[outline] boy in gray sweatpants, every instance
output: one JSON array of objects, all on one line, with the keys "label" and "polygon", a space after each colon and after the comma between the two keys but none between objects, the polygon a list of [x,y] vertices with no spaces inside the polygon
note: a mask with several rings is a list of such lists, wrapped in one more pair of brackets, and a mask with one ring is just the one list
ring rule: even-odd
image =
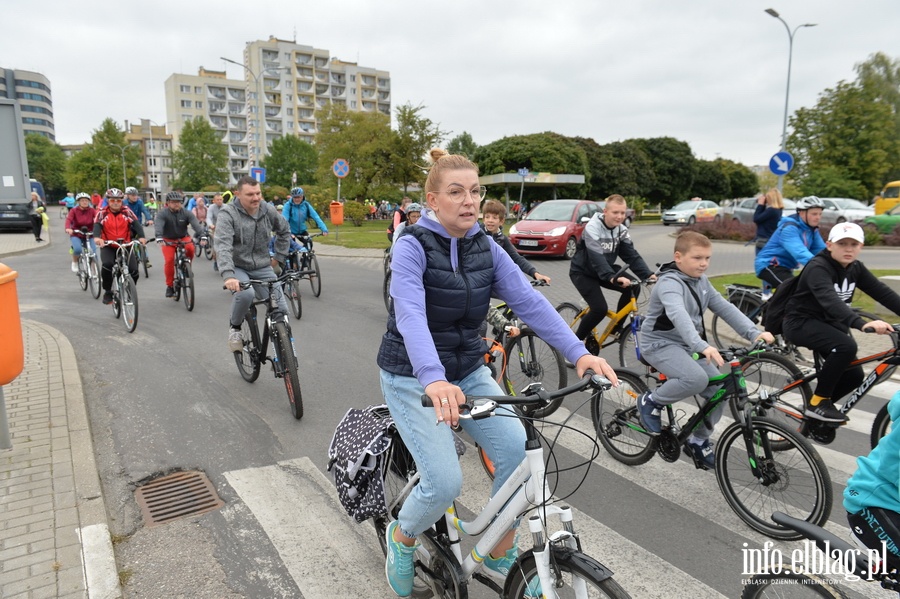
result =
[{"label": "boy in gray sweatpants", "polygon": [[[678,236],[675,243],[674,261],[662,267],[650,299],[647,314],[641,326],[641,348],[644,359],[668,378],[655,391],[642,394],[636,399],[641,422],[648,432],[657,436],[661,431],[660,408],[705,391],[711,377],[717,375],[724,361],[718,350],[706,341],[703,315],[708,308],[749,341],[764,340],[768,343],[774,343],[772,334],[758,330],[752,322],[733,305],[715,291],[705,274],[711,258],[712,244],[705,235],[688,230]],[[715,455],[709,438],[721,415],[722,404],[708,418],[709,427],[702,423],[687,441],[696,462],[710,468],[715,466]],[[705,359],[694,360],[692,354],[701,354]]]}]

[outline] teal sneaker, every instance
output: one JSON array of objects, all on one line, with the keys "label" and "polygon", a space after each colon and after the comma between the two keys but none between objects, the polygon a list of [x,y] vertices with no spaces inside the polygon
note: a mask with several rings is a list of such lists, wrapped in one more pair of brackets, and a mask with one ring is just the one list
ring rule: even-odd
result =
[{"label": "teal sneaker", "polygon": [[[505,555],[499,558],[493,558],[489,555],[485,558],[484,563],[485,567],[501,575],[506,578],[513,567],[518,556],[518,546],[514,546],[505,553]],[[539,579],[535,576],[527,585],[525,591],[524,596],[529,599],[540,599],[543,597],[541,584]]]},{"label": "teal sneaker", "polygon": [[387,580],[393,591],[400,597],[407,597],[412,594],[415,570],[413,556],[419,544],[409,547],[400,542],[394,540],[394,530],[399,526],[396,520],[388,526],[385,534],[387,551],[385,570]]}]

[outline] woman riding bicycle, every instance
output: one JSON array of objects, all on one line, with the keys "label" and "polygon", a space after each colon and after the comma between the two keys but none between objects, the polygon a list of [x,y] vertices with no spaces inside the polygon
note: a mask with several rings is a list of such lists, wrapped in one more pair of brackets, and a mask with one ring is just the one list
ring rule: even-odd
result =
[{"label": "woman riding bicycle", "polygon": [[892,332],[892,326],[881,320],[866,322],[850,308],[855,290],[860,289],[894,312],[900,315],[900,296],[875,277],[858,258],[864,243],[864,232],[859,225],[852,223],[839,223],[832,228],[825,249],[807,263],[786,306],[783,322],[783,335],[788,341],[813,350],[824,357],[815,391],[805,411],[806,416],[827,422],[842,423],[849,419],[834,407],[833,398],[840,398],[859,385],[864,377],[861,365],[849,366],[856,359],[857,343],[849,334],[849,328],[885,334]]},{"label": "woman riding bicycle", "polygon": [[[70,237],[71,246],[73,251],[71,272],[78,273],[78,262],[82,252],[83,236],[81,232],[82,227],[92,231],[97,212],[92,206],[90,196],[84,192],[77,194],[76,201],[76,207],[68,212],[65,223],[65,231]],[[96,246],[93,238],[88,238],[92,251],[96,254]]]},{"label": "woman riding bicycle", "polygon": [[[112,287],[113,282],[112,267],[116,259],[117,248],[110,245],[121,239],[126,243],[136,237],[142,244],[146,243],[143,228],[137,216],[129,209],[123,206],[124,193],[116,188],[111,188],[106,192],[107,206],[101,209],[97,215],[94,225],[94,236],[100,240],[100,255],[102,267],[101,274],[101,280],[104,293],[102,300],[104,304],[111,304],[113,300]],[[136,256],[131,252],[128,259],[128,267],[129,273],[136,284],[139,276],[137,260]]]},{"label": "woman riding bicycle", "polygon": [[[420,221],[397,240],[393,252],[391,295],[394,300],[377,358],[384,397],[398,430],[417,465],[420,479],[402,506],[398,519],[387,526],[386,539],[387,548],[386,577],[395,594],[406,597],[413,591],[415,538],[441,517],[461,492],[462,476],[450,426],[460,425],[486,451],[496,467],[493,493],[501,486],[524,457],[525,432],[518,419],[501,417],[481,420],[459,420],[459,406],[468,394],[498,395],[503,393],[484,363],[484,344],[480,332],[493,293],[505,301],[543,338],[560,349],[576,366],[579,377],[590,367],[615,382],[616,376],[605,360],[588,354],[545,298],[533,289],[503,249],[491,241],[477,224],[478,210],[485,189],[479,186],[477,166],[465,157],[432,148],[430,154],[433,163],[425,183],[426,207]],[[514,526],[485,559],[485,566],[505,576],[517,557]],[[431,399],[434,413],[421,406],[423,393]]]}]

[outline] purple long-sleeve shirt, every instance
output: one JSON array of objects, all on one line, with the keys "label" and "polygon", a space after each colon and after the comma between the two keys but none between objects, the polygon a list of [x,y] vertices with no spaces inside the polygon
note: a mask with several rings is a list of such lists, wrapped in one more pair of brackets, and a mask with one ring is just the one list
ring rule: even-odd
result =
[{"label": "purple long-sleeve shirt", "polygon": [[[391,263],[392,275],[390,293],[393,298],[397,328],[401,335],[413,368],[413,374],[423,387],[437,381],[446,380],[445,370],[438,357],[427,322],[425,311],[425,291],[423,281],[426,264],[425,252],[420,243],[412,235],[405,235],[395,241]],[[490,244],[494,265],[492,294],[507,303],[521,319],[543,339],[562,352],[565,357],[573,363],[588,352],[547,300],[533,288],[518,267],[500,246],[491,240]],[[458,267],[458,243],[437,220],[431,211],[426,209],[417,224],[443,237],[450,239],[450,259],[455,271]],[[465,235],[470,238],[481,230],[476,223]]]}]

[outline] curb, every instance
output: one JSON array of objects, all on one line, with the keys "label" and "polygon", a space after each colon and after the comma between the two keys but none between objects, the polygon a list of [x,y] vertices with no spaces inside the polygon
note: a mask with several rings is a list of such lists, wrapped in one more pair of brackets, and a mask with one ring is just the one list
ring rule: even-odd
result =
[{"label": "curb", "polygon": [[107,512],[96,462],[91,433],[83,390],[74,349],[67,337],[56,329],[45,324],[33,321],[26,321],[29,326],[41,329],[55,340],[59,348],[62,370],[61,375],[66,393],[66,405],[76,497],[76,505],[81,526],[79,533],[82,541],[82,559],[87,596],[91,599],[117,599],[122,597],[115,558],[108,525]]}]

